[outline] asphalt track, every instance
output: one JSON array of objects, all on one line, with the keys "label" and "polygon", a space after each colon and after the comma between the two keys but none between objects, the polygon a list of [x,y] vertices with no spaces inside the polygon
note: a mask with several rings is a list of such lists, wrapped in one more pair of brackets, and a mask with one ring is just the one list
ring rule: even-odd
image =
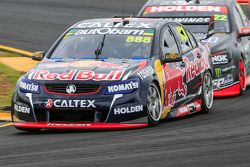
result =
[{"label": "asphalt track", "polygon": [[[87,131],[75,132],[53,131],[45,131],[38,134],[20,132],[9,126],[4,128],[0,122],[0,167],[33,167],[82,166],[116,166],[123,167],[141,166],[145,167],[150,166],[184,166],[201,167],[205,166],[218,167],[250,167],[250,91],[249,89],[243,97],[236,97],[216,100],[213,108],[210,114],[201,115],[199,114],[179,119],[169,120],[165,121],[155,128],[148,128],[132,130],[118,131]],[[0,0],[0,43],[29,50],[46,49],[55,38],[68,26],[78,20],[88,18],[110,16],[120,12],[120,8],[118,0],[69,0]],[[129,11],[139,8],[141,1],[131,1]]]}]

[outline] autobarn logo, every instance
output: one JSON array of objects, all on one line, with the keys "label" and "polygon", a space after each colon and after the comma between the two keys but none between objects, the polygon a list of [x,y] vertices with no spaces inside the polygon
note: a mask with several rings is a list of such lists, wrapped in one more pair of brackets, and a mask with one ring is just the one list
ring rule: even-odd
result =
[{"label": "autobarn logo", "polygon": [[45,108],[50,109],[54,107],[57,108],[96,108],[95,101],[96,100],[56,100],[48,99],[44,104]]},{"label": "autobarn logo", "polygon": [[127,114],[131,113],[135,113],[143,111],[143,106],[142,105],[138,105],[138,106],[125,107],[121,108],[115,108],[114,110],[114,114],[117,115]]},{"label": "autobarn logo", "polygon": [[142,35],[144,34],[144,30],[132,29],[133,30],[127,29],[110,28],[99,28],[97,29],[90,29],[78,30],[76,33],[72,34],[76,36],[83,35],[93,35],[98,34],[102,35],[106,34],[113,35]]},{"label": "autobarn logo", "polygon": [[216,55],[212,57],[212,62],[214,65],[221,64],[228,64],[229,63],[229,59],[228,59],[227,55],[223,55],[225,54],[221,55]]},{"label": "autobarn logo", "polygon": [[73,80],[85,81],[89,80],[100,81],[108,80],[106,81],[115,80],[119,80],[121,79],[124,72],[124,70],[112,71],[108,73],[95,73],[94,71],[86,70],[71,70],[70,72],[62,73],[53,73],[47,70],[39,70],[37,71],[36,71],[33,77],[34,80],[64,80],[62,81]]}]

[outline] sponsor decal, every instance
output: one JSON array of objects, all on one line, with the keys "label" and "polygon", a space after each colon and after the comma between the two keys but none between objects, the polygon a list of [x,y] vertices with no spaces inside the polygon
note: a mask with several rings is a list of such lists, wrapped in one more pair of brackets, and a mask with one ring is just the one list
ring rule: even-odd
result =
[{"label": "sponsor decal", "polygon": [[151,66],[149,66],[139,71],[137,74],[142,80],[146,79],[147,77],[153,75],[155,71],[154,70]]},{"label": "sponsor decal", "polygon": [[[164,64],[165,78],[165,105],[168,107],[172,107],[175,105],[177,93],[179,97],[185,97],[187,94],[187,87],[185,83],[184,82],[183,78],[185,74],[185,71],[178,67],[179,68],[171,68],[169,64]],[[174,78],[171,76],[175,76]]]},{"label": "sponsor decal", "polygon": [[[198,76],[208,68],[208,62],[206,62],[205,56],[202,56],[202,60],[201,60],[195,56],[195,58],[193,62],[191,62],[187,59],[189,58],[184,57],[183,60],[186,64],[186,81],[187,83],[194,79],[196,75],[197,76]],[[197,50],[192,51],[193,55],[198,55],[198,53],[200,53],[199,49],[195,49]]]},{"label": "sponsor decal", "polygon": [[201,100],[198,100],[193,103],[183,106],[179,108],[178,107],[177,114],[176,116],[178,117],[183,116],[197,112],[201,111]]},{"label": "sponsor decal", "polygon": [[161,5],[163,6],[150,6],[145,9],[144,15],[150,13],[170,12],[215,12],[228,13],[227,7],[223,6],[181,6],[167,6]]},{"label": "sponsor decal", "polygon": [[222,71],[223,73],[234,70],[235,68],[236,70],[236,66],[234,64],[233,66],[227,67],[222,69]]},{"label": "sponsor decal", "polygon": [[[164,1],[163,1],[159,4],[162,5],[189,5],[187,4],[191,5],[189,4],[195,4],[195,1],[189,1],[191,2],[183,1],[178,0],[180,1],[172,1],[166,0]],[[200,1],[199,5],[200,4],[203,5],[207,5],[217,2],[215,1],[210,0],[208,1]]]},{"label": "sponsor decal", "polygon": [[22,79],[19,83],[19,87],[22,92],[27,93],[40,93],[39,86],[38,84],[33,82],[30,80],[23,78],[25,79]]},{"label": "sponsor decal", "polygon": [[213,86],[215,90],[227,87],[233,84],[234,80],[233,81],[233,76],[232,74],[228,74],[226,77],[213,80]]},{"label": "sponsor decal", "polygon": [[121,115],[126,114],[135,113],[143,111],[143,106],[142,105],[138,105],[138,106],[125,107],[121,108],[115,108],[114,110],[114,114],[117,115]]},{"label": "sponsor decal", "polygon": [[225,54],[219,54],[221,55],[216,55],[212,57],[212,62],[214,65],[223,64],[228,64],[229,62],[228,56]]},{"label": "sponsor decal", "polygon": [[[195,58],[193,62],[191,62],[186,58],[184,56],[183,60],[186,64],[186,68],[182,69],[178,67],[172,67],[171,68],[169,64],[164,64],[165,78],[165,89],[164,87],[165,93],[165,106],[169,107],[173,107],[175,104],[177,95],[180,97],[186,97],[187,93],[187,86],[184,82],[184,76],[186,76],[186,83],[188,83],[193,80],[196,76],[200,75],[201,73],[205,71],[205,69],[209,68],[209,62],[205,55],[200,58],[202,59],[200,59],[195,56],[199,51],[200,53],[199,49],[197,49],[193,51],[193,53]],[[201,54],[208,54],[205,52]]]},{"label": "sponsor decal", "polygon": [[30,109],[31,108],[22,106],[15,104],[14,104],[14,108],[17,112],[22,113],[29,114],[30,113]]},{"label": "sponsor decal", "polygon": [[217,37],[211,37],[205,40],[202,41],[209,43],[213,43],[213,44],[218,42],[219,38]]},{"label": "sponsor decal", "polygon": [[123,25],[122,19],[121,22],[116,22],[118,23],[114,25],[114,23],[112,22],[105,23],[101,22],[96,22],[86,23],[84,22],[77,25],[76,28],[116,28],[120,27],[125,28],[137,28],[135,29],[143,28],[141,29],[146,28],[144,29],[152,28],[152,23],[137,23],[133,22],[132,24],[132,22],[129,24]]},{"label": "sponsor decal", "polygon": [[218,78],[222,76],[222,69],[220,68],[216,68],[215,71],[215,76]]},{"label": "sponsor decal", "polygon": [[48,109],[50,109],[54,107],[57,108],[96,108],[95,104],[95,100],[55,100],[53,101],[52,99],[48,99],[44,104],[44,106]]},{"label": "sponsor decal", "polygon": [[68,85],[66,88],[66,92],[69,94],[74,94],[76,91],[76,86],[72,84]]},{"label": "sponsor decal", "polygon": [[105,92],[105,94],[128,94],[133,92],[139,88],[139,79],[135,78],[137,79],[133,79],[117,83],[115,83],[111,85],[109,85]]},{"label": "sponsor decal", "polygon": [[37,70],[33,76],[34,81],[35,80],[61,80],[66,81],[71,80],[88,81],[86,80],[103,81],[108,81],[119,80],[121,79],[124,72],[124,70],[114,71],[109,72],[111,73],[106,73],[102,74],[93,72],[95,71],[87,70],[78,70],[80,71],[74,70],[69,71],[71,72],[61,73],[51,73],[50,71],[46,70]]},{"label": "sponsor decal", "polygon": [[47,126],[60,126],[61,127],[62,126],[67,127],[68,126],[81,127],[88,127],[92,125],[90,124],[80,124],[78,123],[74,124],[70,124],[56,123],[48,123]]},{"label": "sponsor decal", "polygon": [[163,18],[166,20],[172,22],[187,23],[210,23],[210,18]]},{"label": "sponsor decal", "polygon": [[106,34],[107,36],[107,34],[112,35],[142,35],[146,32],[144,30],[134,29],[128,29],[112,28],[99,28],[97,29],[81,29],[76,31],[77,32],[72,33],[73,30],[75,31],[75,29],[69,31],[70,32],[66,34],[65,37],[72,36],[72,35],[76,36],[85,35],[95,35],[97,34],[102,35]]}]

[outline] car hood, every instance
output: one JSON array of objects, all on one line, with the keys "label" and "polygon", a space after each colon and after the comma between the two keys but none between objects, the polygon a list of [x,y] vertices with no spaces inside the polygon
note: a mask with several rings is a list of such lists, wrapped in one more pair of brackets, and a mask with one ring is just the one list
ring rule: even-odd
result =
[{"label": "car hood", "polygon": [[37,82],[41,84],[50,83],[91,83],[96,82],[101,83],[113,82],[121,80],[127,78],[132,75],[141,67],[145,67],[148,63],[147,59],[131,60],[118,59],[114,60],[105,60],[101,61],[95,60],[53,60],[45,59],[36,66],[35,68],[28,72],[26,76],[30,79]]}]

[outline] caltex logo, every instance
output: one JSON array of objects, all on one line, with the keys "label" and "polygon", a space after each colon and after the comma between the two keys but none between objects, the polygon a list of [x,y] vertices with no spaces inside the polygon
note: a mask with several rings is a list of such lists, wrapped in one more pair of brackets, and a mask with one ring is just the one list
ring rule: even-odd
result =
[{"label": "caltex logo", "polygon": [[52,99],[48,99],[46,103],[45,101],[45,106],[48,110],[49,109],[53,107],[53,100]]}]

